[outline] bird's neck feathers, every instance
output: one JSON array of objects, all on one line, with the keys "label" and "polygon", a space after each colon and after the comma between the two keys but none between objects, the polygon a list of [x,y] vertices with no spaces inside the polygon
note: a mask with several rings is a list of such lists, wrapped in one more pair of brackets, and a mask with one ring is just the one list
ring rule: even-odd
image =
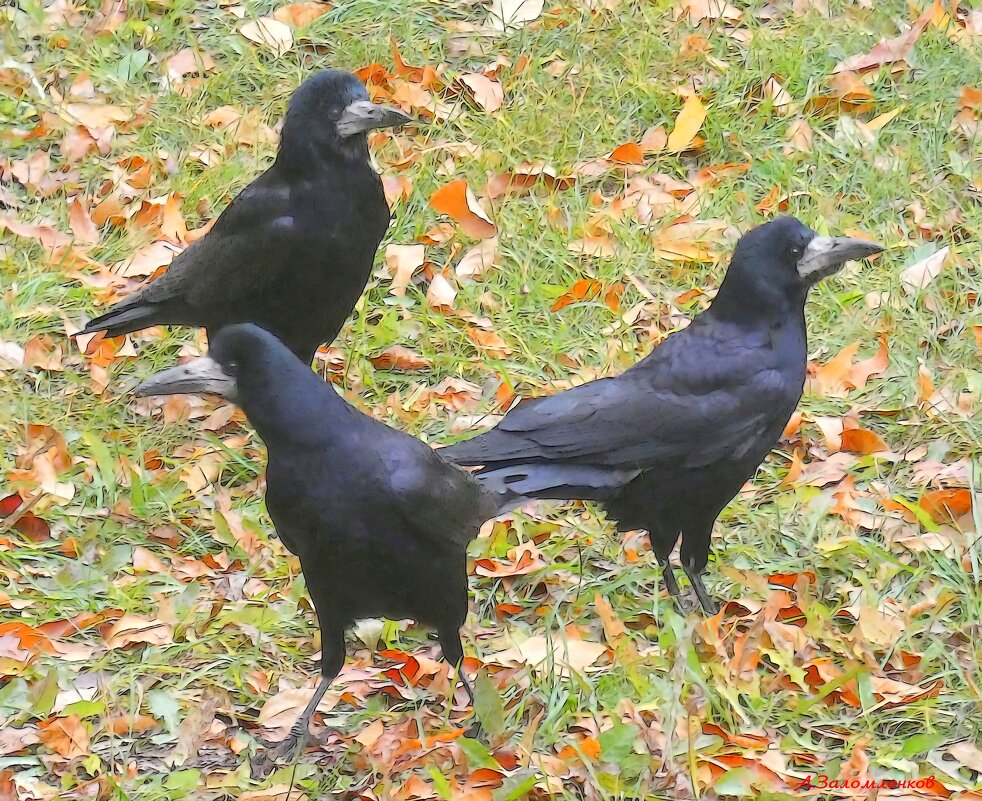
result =
[{"label": "bird's neck feathers", "polygon": [[804,326],[804,310],[807,288],[789,284],[784,285],[776,284],[750,272],[748,265],[733,261],[707,313],[712,318],[747,327],[769,327],[777,323],[783,324],[791,320],[800,320]]},{"label": "bird's neck feathers", "polygon": [[330,439],[338,426],[347,426],[347,416],[354,410],[335,390],[298,359],[291,358],[288,366],[279,365],[277,370],[256,372],[240,382],[238,403],[271,452],[283,448],[295,449],[318,444]]},{"label": "bird's neck feathers", "polygon": [[292,118],[288,115],[281,132],[281,139],[276,161],[279,167],[288,171],[292,174],[302,175],[322,166],[336,165],[340,162],[353,165],[364,164],[370,165],[370,157],[367,136],[361,133],[345,138],[338,135],[333,129],[325,128],[322,123],[306,124],[304,117]]}]

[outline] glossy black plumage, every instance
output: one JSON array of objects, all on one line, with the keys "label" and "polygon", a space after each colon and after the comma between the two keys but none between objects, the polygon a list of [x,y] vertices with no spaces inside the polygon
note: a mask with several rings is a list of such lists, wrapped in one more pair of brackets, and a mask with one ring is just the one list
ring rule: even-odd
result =
[{"label": "glossy black plumage", "polygon": [[370,103],[366,90],[356,76],[336,69],[311,75],[293,94],[284,123],[275,163],[234,198],[207,234],[180,253],[163,275],[88,323],[82,334],[103,330],[113,337],[159,324],[204,326],[211,338],[220,328],[238,322],[253,322],[276,334],[302,360],[309,364],[317,348],[337,335],[368,281],[377,249],[390,221],[381,181],[370,161],[366,130],[400,124],[409,119],[399,111]]},{"label": "glossy black plumage", "polygon": [[440,451],[458,464],[482,466],[476,475],[501,498],[502,507],[525,498],[599,500],[621,530],[646,529],[670,594],[679,595],[668,559],[680,534],[682,564],[704,609],[716,608],[700,580],[708,559],[712,527],[718,514],[752,475],[780,435],[802,394],[807,358],[804,306],[809,286],[840,268],[846,260],[876,253],[882,248],[861,240],[820,237],[793,218],[782,218],[752,230],[739,241],[726,276],[711,307],[619,377],[600,379],[558,394],[521,403],[490,431]]},{"label": "glossy black plumage", "polygon": [[208,356],[152,376],[137,391],[141,395],[195,392],[222,394],[239,404],[268,449],[266,505],[281,540],[299,558],[322,633],[322,678],[318,693],[292,732],[294,740],[306,732],[307,722],[320,697],[343,666],[345,655],[344,630],[358,619],[369,617],[410,618],[436,629],[445,659],[456,666],[463,656],[459,631],[468,610],[466,548],[484,521],[494,515],[497,501],[471,476],[416,439],[382,424],[352,407],[273,336],[253,325],[235,325],[218,332]]}]

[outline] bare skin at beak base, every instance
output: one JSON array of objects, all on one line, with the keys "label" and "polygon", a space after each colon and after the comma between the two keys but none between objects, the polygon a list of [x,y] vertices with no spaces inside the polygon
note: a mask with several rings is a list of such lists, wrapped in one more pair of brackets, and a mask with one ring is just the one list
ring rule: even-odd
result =
[{"label": "bare skin at beak base", "polygon": [[414,119],[397,108],[376,103],[366,100],[361,100],[350,104],[344,110],[336,125],[339,134],[345,137],[377,128],[400,128]]},{"label": "bare skin at beak base", "polygon": [[159,395],[188,394],[208,394],[217,395],[233,401],[236,396],[236,383],[233,377],[224,372],[220,364],[212,358],[205,356],[157,373],[144,381],[134,389],[134,394],[141,397]]},{"label": "bare skin at beak base", "polygon": [[883,246],[868,240],[849,237],[826,237],[820,236],[814,238],[806,247],[803,255],[798,264],[799,275],[805,279],[820,279],[838,271],[849,260],[859,260],[883,251]]}]

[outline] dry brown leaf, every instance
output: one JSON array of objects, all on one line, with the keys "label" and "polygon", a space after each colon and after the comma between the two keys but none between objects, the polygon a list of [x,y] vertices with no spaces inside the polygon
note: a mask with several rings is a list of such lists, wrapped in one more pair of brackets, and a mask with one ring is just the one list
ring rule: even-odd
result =
[{"label": "dry brown leaf", "polygon": [[[257,721],[260,725],[274,735],[273,739],[277,740],[285,738],[296,719],[310,701],[315,690],[311,688],[288,688],[281,690],[267,699],[259,713]],[[318,705],[317,710],[324,713],[331,711],[340,702],[340,693],[328,691]]]},{"label": "dry brown leaf", "polygon": [[67,114],[86,128],[97,141],[104,130],[117,124],[131,120],[133,115],[132,111],[121,106],[96,103],[69,103],[64,107]]},{"label": "dry brown leaf", "polygon": [[160,621],[151,619],[135,614],[125,614],[114,623],[106,636],[107,646],[111,649],[124,648],[133,644],[165,645],[173,642],[173,632],[171,626]]},{"label": "dry brown leaf", "polygon": [[488,21],[492,30],[502,33],[509,29],[520,28],[536,20],[541,16],[544,5],[544,0],[492,0],[489,11]]},{"label": "dry brown leaf", "polygon": [[427,291],[426,298],[428,305],[434,309],[452,309],[458,291],[448,279],[444,273],[436,273],[431,281]]},{"label": "dry brown leaf", "polygon": [[291,30],[287,24],[272,17],[262,17],[245,24],[239,28],[239,33],[249,40],[257,44],[268,48],[277,56],[282,56],[293,48],[293,38]]},{"label": "dry brown leaf", "polygon": [[484,111],[490,114],[498,110],[503,105],[504,99],[503,89],[499,81],[482,73],[463,73],[459,79],[473,94],[475,101]]},{"label": "dry brown leaf", "polygon": [[844,102],[855,105],[863,104],[873,99],[872,91],[855,72],[848,71],[836,73],[830,80],[829,84],[836,96]]},{"label": "dry brown leaf", "polygon": [[425,245],[405,245],[391,244],[386,247],[385,260],[389,273],[392,278],[392,285],[390,291],[393,295],[404,296],[415,272],[424,265],[425,257]]},{"label": "dry brown leaf", "polygon": [[949,247],[946,246],[913,264],[901,271],[900,276],[901,284],[908,293],[915,294],[920,290],[925,289],[941,272],[949,253]]},{"label": "dry brown leaf", "polygon": [[87,208],[80,197],[76,196],[72,201],[69,208],[69,226],[74,234],[77,241],[87,244],[96,244],[99,240],[99,232],[92,219]]},{"label": "dry brown leaf", "polygon": [[888,452],[889,448],[879,435],[869,430],[860,428],[843,429],[841,436],[841,450],[864,455],[882,452]]},{"label": "dry brown leaf", "polygon": [[813,131],[807,120],[803,119],[797,119],[791,122],[785,137],[789,141],[784,150],[786,155],[794,152],[811,153],[813,142]]},{"label": "dry brown leaf", "polygon": [[669,260],[683,262],[712,262],[718,254],[715,248],[718,244],[718,236],[727,226],[720,220],[705,220],[674,224],[662,229],[652,235],[651,242],[656,255]]},{"label": "dry brown leaf", "polygon": [[89,753],[90,736],[86,726],[78,715],[70,715],[44,721],[39,726],[38,738],[42,744],[57,754],[68,759],[85,756]]},{"label": "dry brown leaf", "polygon": [[882,65],[906,60],[917,40],[930,21],[932,12],[930,8],[920,16],[909,30],[899,36],[892,39],[882,40],[867,53],[851,57],[838,64],[835,69],[837,73],[849,71],[861,72],[875,68]]},{"label": "dry brown leaf", "polygon": [[173,82],[192,74],[202,74],[215,70],[215,64],[212,58],[207,52],[188,47],[179,51],[165,60],[164,65],[168,78]]},{"label": "dry brown leaf", "polygon": [[471,341],[492,358],[504,358],[512,353],[512,349],[507,344],[496,332],[483,328],[476,328],[472,327],[467,329],[467,336]]},{"label": "dry brown leaf", "polygon": [[691,94],[686,100],[682,109],[676,118],[673,130],[668,137],[666,149],[671,152],[680,152],[689,148],[705,119],[707,111],[697,95]]},{"label": "dry brown leaf", "polygon": [[644,152],[638,144],[633,142],[629,142],[619,146],[612,151],[606,158],[614,163],[643,165],[645,163]]},{"label": "dry brown leaf", "polygon": [[123,277],[133,277],[150,275],[160,268],[169,265],[175,256],[183,249],[167,241],[157,241],[146,245],[137,250],[116,272]]},{"label": "dry brown leaf", "polygon": [[467,234],[478,239],[484,239],[495,235],[498,231],[490,218],[481,206],[464,179],[457,179],[438,189],[429,199],[430,206],[439,212],[446,214],[456,221]]},{"label": "dry brown leaf", "polygon": [[819,394],[830,396],[845,396],[849,387],[849,380],[853,365],[853,359],[859,349],[860,344],[858,340],[842,348],[839,353],[824,364],[817,366],[813,382],[813,386]]},{"label": "dry brown leaf", "polygon": [[273,15],[275,19],[294,28],[303,28],[333,8],[331,2],[294,2],[276,9]]},{"label": "dry brown leaf", "polygon": [[947,751],[957,762],[975,772],[982,774],[982,752],[976,744],[967,740],[955,744],[948,747]]},{"label": "dry brown leaf", "polygon": [[511,647],[487,657],[484,661],[499,664],[526,664],[538,671],[559,669],[561,674],[568,674],[570,670],[582,672],[597,661],[606,651],[606,646],[598,643],[564,637],[563,632],[552,632],[550,637],[535,635]]},{"label": "dry brown leaf", "polygon": [[24,223],[10,215],[0,214],[0,230],[5,229],[18,236],[36,240],[46,249],[51,250],[68,245],[72,242],[71,237],[58,230],[52,222],[48,221],[37,223]]},{"label": "dry brown leaf", "polygon": [[459,279],[482,280],[493,269],[497,255],[498,237],[492,237],[485,240],[478,245],[465,251],[455,267],[455,275]]},{"label": "dry brown leaf", "polygon": [[405,371],[427,370],[432,366],[430,361],[421,355],[410,349],[400,345],[394,345],[387,348],[377,355],[369,358],[373,365],[379,369],[393,369]]},{"label": "dry brown leaf", "polygon": [[972,492],[966,488],[952,488],[926,492],[919,501],[919,505],[937,522],[942,523],[952,521],[970,513],[972,509]]}]

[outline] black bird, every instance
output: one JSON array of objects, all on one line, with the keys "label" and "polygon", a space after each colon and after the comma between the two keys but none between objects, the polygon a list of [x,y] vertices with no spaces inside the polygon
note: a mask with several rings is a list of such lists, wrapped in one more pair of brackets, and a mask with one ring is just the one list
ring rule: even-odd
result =
[{"label": "black bird", "polygon": [[345,660],[344,631],[356,620],[369,617],[410,618],[436,629],[444,658],[455,667],[473,705],[473,694],[459,667],[463,654],[459,631],[468,609],[466,549],[484,521],[496,514],[497,502],[474,478],[410,435],[395,430],[354,409],[271,334],[250,323],[224,327],[212,341],[209,355],[161,372],[142,383],[135,392],[141,395],[188,393],[217,394],[239,404],[268,449],[266,505],[283,545],[298,556],[319,621],[322,644],[321,680],[314,695],[278,752],[287,753],[306,733],[309,719]]},{"label": "black bird", "polygon": [[380,180],[370,160],[367,130],[402,125],[411,119],[400,111],[371,102],[364,86],[355,75],[339,70],[327,70],[312,75],[293,94],[284,123],[275,163],[233,199],[209,232],[182,252],[163,275],[88,323],[82,334],[104,330],[113,337],[155,325],[205,326],[210,339],[222,327],[239,322],[253,322],[277,335],[307,365],[320,345],[334,339],[356,303],[370,276],[375,253],[391,219]]},{"label": "black bird", "polygon": [[677,600],[680,592],[668,559],[680,534],[683,567],[704,610],[712,614],[716,608],[700,577],[708,561],[712,528],[717,516],[755,471],[777,440],[802,395],[807,359],[804,307],[809,288],[840,269],[847,260],[864,258],[883,249],[863,239],[822,237],[792,217],[783,217],[756,228],[740,238],[725,278],[709,308],[621,376],[596,380],[567,391],[521,403],[494,428],[470,440],[441,449],[439,453],[461,465],[481,465],[476,475],[494,492],[512,500],[535,498],[595,500],[602,504],[621,530],[646,529],[669,593]]}]

